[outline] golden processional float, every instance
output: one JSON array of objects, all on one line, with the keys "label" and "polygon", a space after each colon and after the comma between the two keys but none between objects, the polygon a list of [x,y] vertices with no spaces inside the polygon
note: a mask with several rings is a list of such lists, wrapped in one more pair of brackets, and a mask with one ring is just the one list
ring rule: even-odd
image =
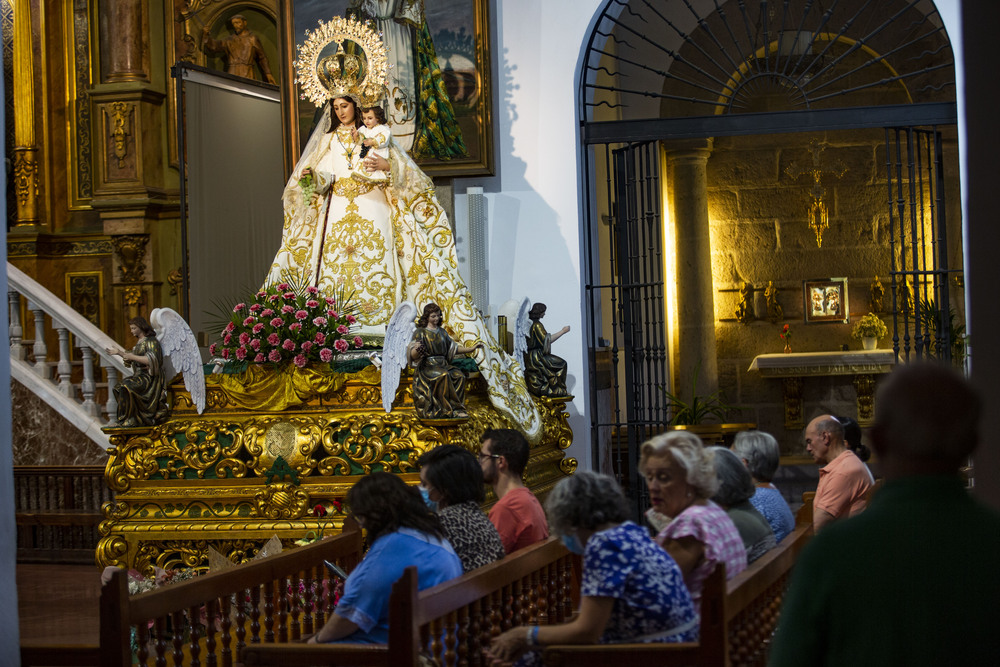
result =
[{"label": "golden processional float", "polygon": [[[271,281],[247,302],[236,304],[211,354],[220,355],[205,367],[188,324],[167,308],[151,313],[155,335],[141,338],[129,357],[153,354],[116,388],[121,426],[105,428],[111,443],[105,477],[116,498],[104,506],[96,558],[99,566],[121,566],[152,574],[152,570],[205,567],[212,548],[236,563],[251,559],[273,535],[285,545],[340,531],[349,512],[345,494],[360,477],[379,470],[401,475],[408,483],[418,484],[417,457],[440,444],[456,444],[477,453],[485,430],[512,427],[524,433],[532,447],[525,483],[542,497],[561,479],[574,472],[578,462],[564,453],[573,441],[566,411],[565,371],[542,396],[530,394],[524,380],[528,326],[528,300],[520,305],[512,355],[498,343],[479,314],[460,275],[450,225],[435,196],[432,183],[398,146],[390,146],[392,181],[384,187],[394,223],[405,227],[388,255],[399,260],[403,298],[381,336],[354,330],[365,321],[365,309],[321,292],[315,282]],[[307,35],[296,62],[299,85],[319,107],[335,97],[370,98],[386,76],[386,52],[377,33],[357,21],[336,17]],[[285,191],[298,190],[310,203],[316,184],[298,176],[302,160]],[[143,395],[169,403],[169,416],[164,422],[156,405],[137,405],[144,418],[128,418]],[[441,379],[454,383],[443,390],[451,396],[447,411],[435,404],[441,392],[427,384]],[[414,323],[418,308],[438,303],[440,317]],[[429,357],[447,366],[444,376],[423,368]],[[448,350],[427,350],[427,340],[447,339]],[[297,208],[286,201],[286,233]],[[470,350],[476,359],[455,357],[455,351]],[[310,223],[309,211],[290,225]],[[372,185],[361,183],[345,190],[355,193]]]}]

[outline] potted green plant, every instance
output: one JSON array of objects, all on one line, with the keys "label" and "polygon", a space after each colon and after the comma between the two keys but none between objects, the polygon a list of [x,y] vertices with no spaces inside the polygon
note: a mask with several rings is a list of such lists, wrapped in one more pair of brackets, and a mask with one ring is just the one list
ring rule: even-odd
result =
[{"label": "potted green plant", "polygon": [[878,340],[885,337],[888,332],[886,325],[878,316],[870,312],[857,321],[852,330],[852,338],[861,341],[865,350],[872,350],[876,349]]},{"label": "potted green plant", "polygon": [[731,412],[741,412],[743,408],[725,403],[721,389],[701,397],[697,392],[697,382],[700,371],[700,365],[695,371],[690,401],[685,400],[664,388],[660,387],[668,401],[671,417],[669,426],[676,429],[692,431],[707,443],[713,443],[722,441],[722,425]]}]

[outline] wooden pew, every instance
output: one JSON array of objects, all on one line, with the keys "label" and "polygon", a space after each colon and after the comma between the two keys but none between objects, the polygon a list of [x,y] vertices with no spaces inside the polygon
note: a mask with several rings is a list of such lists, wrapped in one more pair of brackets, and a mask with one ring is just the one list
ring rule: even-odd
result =
[{"label": "wooden pew", "polygon": [[393,667],[419,665],[422,658],[431,657],[440,665],[486,665],[483,650],[494,636],[514,626],[561,623],[570,619],[579,601],[579,558],[570,554],[556,537],[551,538],[518,551],[501,560],[429,589],[417,592],[417,569],[410,567],[393,587],[390,600],[390,634],[388,645],[331,644],[321,645],[248,645],[243,652],[244,665],[291,667],[302,665],[384,665]]},{"label": "wooden pew", "polygon": [[239,652],[245,644],[288,642],[312,633],[326,622],[333,607],[332,595],[338,581],[331,578],[322,562],[327,559],[350,571],[362,556],[362,536],[357,524],[349,518],[342,533],[307,546],[285,551],[278,555],[158,588],[150,592],[129,596],[126,572],[118,570],[103,588],[100,603],[101,618],[100,653],[104,667],[131,667],[133,663],[132,638],[134,633],[139,665],[147,665],[150,658],[157,664],[205,664],[229,667],[238,662]]},{"label": "wooden pew", "polygon": [[557,645],[546,647],[543,654],[545,665],[573,667],[601,666],[620,661],[626,664],[652,664],[671,667],[684,665],[719,666],[765,665],[772,635],[776,627],[782,600],[794,562],[813,533],[810,524],[799,526],[778,545],[734,578],[726,582],[723,565],[717,566],[706,582],[703,590],[700,638],[698,643],[654,644]]}]

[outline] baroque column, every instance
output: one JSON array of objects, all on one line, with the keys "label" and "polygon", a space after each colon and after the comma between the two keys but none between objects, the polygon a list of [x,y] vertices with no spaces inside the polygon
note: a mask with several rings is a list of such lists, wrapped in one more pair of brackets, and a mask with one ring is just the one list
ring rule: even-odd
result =
[{"label": "baroque column", "polygon": [[669,186],[669,208],[674,240],[674,261],[676,274],[677,330],[676,362],[678,386],[689,387],[698,371],[697,393],[701,396],[714,392],[718,386],[718,369],[716,347],[714,297],[707,198],[707,161],[712,151],[713,139],[671,141],[666,144],[667,177]]},{"label": "baroque column", "polygon": [[16,227],[30,227],[40,223],[37,207],[39,187],[38,147],[35,142],[34,67],[35,60],[32,39],[32,27],[31,4],[28,0],[14,0],[14,33],[13,46],[14,50],[13,67],[15,145],[13,149],[13,167],[14,189],[17,202],[17,212]]}]

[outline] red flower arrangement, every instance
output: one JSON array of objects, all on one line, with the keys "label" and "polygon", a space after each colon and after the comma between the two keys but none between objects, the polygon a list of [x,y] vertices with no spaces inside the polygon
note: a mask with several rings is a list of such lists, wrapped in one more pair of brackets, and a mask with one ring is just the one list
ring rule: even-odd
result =
[{"label": "red flower arrangement", "polygon": [[787,342],[790,338],[791,334],[789,324],[784,324],[784,325],[779,335],[781,339]]},{"label": "red flower arrangement", "polygon": [[357,323],[346,298],[337,299],[321,296],[315,286],[297,290],[285,282],[260,290],[252,301],[237,303],[228,315],[228,321],[220,334],[221,341],[210,345],[210,354],[219,356],[228,361],[244,361],[257,364],[290,362],[301,368],[312,362],[330,363],[336,355],[348,351],[349,347],[361,348],[364,342],[360,336],[351,334],[351,327]]}]

